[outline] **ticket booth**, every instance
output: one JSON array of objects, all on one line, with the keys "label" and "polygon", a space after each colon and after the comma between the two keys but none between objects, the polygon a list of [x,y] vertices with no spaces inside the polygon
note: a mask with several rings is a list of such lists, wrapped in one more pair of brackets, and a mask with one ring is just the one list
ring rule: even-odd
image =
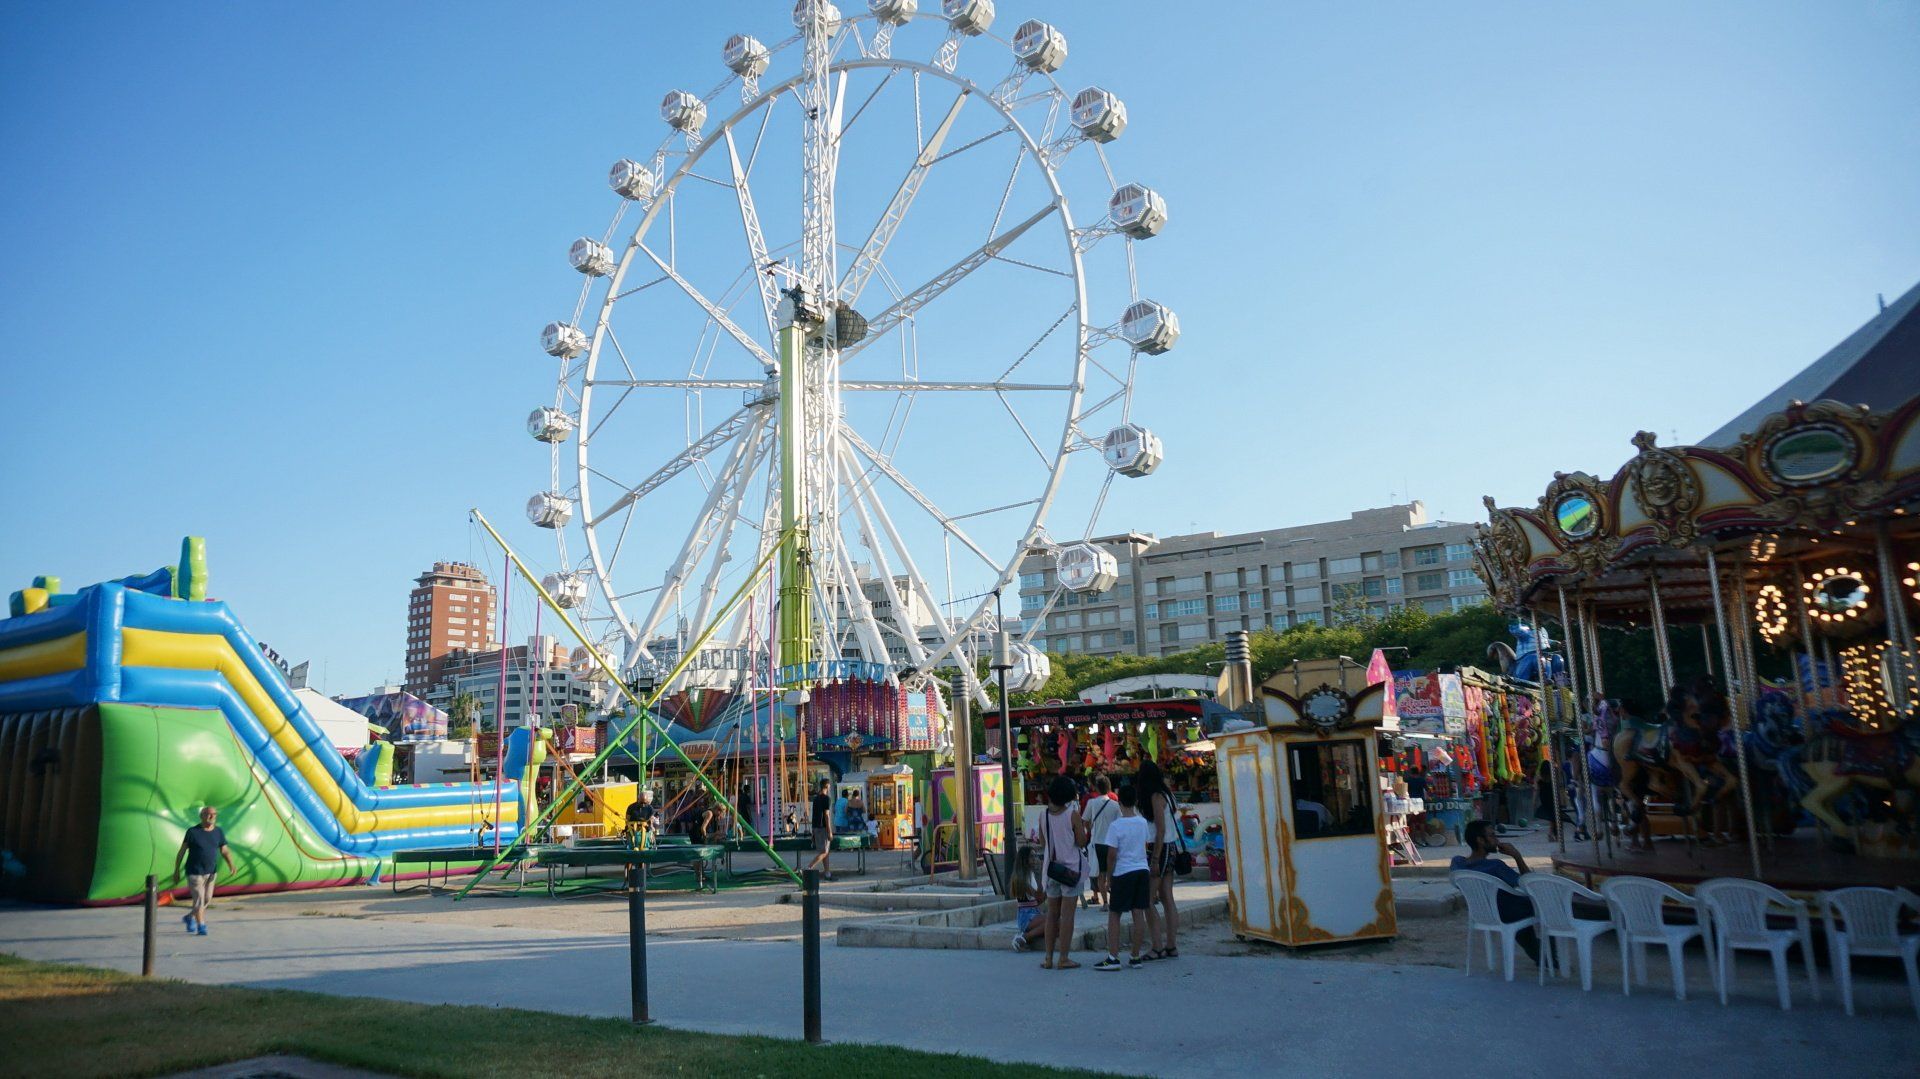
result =
[{"label": "ticket booth", "polygon": [[849,796],[856,791],[862,795],[868,821],[873,822],[876,849],[895,850],[910,848],[914,807],[912,767],[904,764],[890,764],[866,770],[844,774],[837,785],[837,796]]},{"label": "ticket booth", "polygon": [[1257,692],[1265,724],[1214,736],[1225,829],[1232,924],[1237,935],[1292,946],[1394,937],[1397,933],[1383,805],[1378,783],[1377,734],[1395,725],[1385,706],[1392,682],[1369,684],[1366,668],[1349,659],[1297,663],[1267,680]]},{"label": "ticket booth", "polygon": [[891,764],[869,771],[867,775],[867,802],[869,819],[877,824],[875,847],[882,850],[899,850],[911,847],[912,825],[914,807],[913,774],[911,767],[904,764]]}]

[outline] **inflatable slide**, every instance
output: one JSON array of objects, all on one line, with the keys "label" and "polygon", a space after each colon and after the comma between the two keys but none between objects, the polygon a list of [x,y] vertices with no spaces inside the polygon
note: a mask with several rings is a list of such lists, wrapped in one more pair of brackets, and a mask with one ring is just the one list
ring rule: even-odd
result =
[{"label": "inflatable slide", "polygon": [[141,895],[147,873],[169,884],[176,848],[203,805],[217,806],[239,871],[219,884],[222,892],[318,887],[372,879],[394,851],[488,845],[512,840],[525,817],[539,751],[524,728],[510,733],[499,802],[493,782],[393,787],[370,784],[341,754],[225,603],[205,598],[204,547],[198,538],[187,539],[180,565],[63,594],[57,579],[43,578],[11,597],[8,619],[0,620],[0,893],[49,902],[112,903]]}]

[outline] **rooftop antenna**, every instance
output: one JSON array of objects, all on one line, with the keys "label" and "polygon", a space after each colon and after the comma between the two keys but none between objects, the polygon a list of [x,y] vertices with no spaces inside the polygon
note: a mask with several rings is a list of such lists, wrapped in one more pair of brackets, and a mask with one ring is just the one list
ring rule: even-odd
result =
[{"label": "rooftop antenna", "polygon": [[1876,293],[1876,298],[1878,302],[1879,311],[1884,312],[1887,307],[1884,297],[1884,293]]}]

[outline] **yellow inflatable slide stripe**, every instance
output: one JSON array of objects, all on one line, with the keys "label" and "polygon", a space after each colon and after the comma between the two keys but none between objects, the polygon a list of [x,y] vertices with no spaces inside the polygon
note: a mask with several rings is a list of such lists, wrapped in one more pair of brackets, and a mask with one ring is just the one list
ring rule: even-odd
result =
[{"label": "yellow inflatable slide stripe", "polygon": [[0,681],[9,681],[77,670],[85,667],[86,632],[82,630],[62,637],[0,651]]},{"label": "yellow inflatable slide stripe", "polygon": [[[217,671],[223,676],[347,832],[358,834],[385,830],[473,824],[491,814],[492,804],[413,807],[371,811],[359,809],[339,786],[223,636],[128,628],[123,629],[123,662],[124,666]],[[502,823],[517,820],[518,801],[506,801],[501,807]]]}]

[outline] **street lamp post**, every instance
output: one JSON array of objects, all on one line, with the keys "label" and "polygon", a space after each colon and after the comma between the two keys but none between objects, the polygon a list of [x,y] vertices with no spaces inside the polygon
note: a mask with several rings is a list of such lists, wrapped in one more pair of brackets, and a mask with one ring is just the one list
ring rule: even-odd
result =
[{"label": "street lamp post", "polygon": [[1015,799],[1014,761],[1015,739],[1010,720],[1010,705],[1007,687],[1009,670],[1012,666],[1010,640],[1005,628],[996,628],[991,668],[997,672],[999,685],[1002,735],[1003,813],[1003,880],[1007,895],[1012,896],[1017,824],[1014,810],[1024,801]]}]

